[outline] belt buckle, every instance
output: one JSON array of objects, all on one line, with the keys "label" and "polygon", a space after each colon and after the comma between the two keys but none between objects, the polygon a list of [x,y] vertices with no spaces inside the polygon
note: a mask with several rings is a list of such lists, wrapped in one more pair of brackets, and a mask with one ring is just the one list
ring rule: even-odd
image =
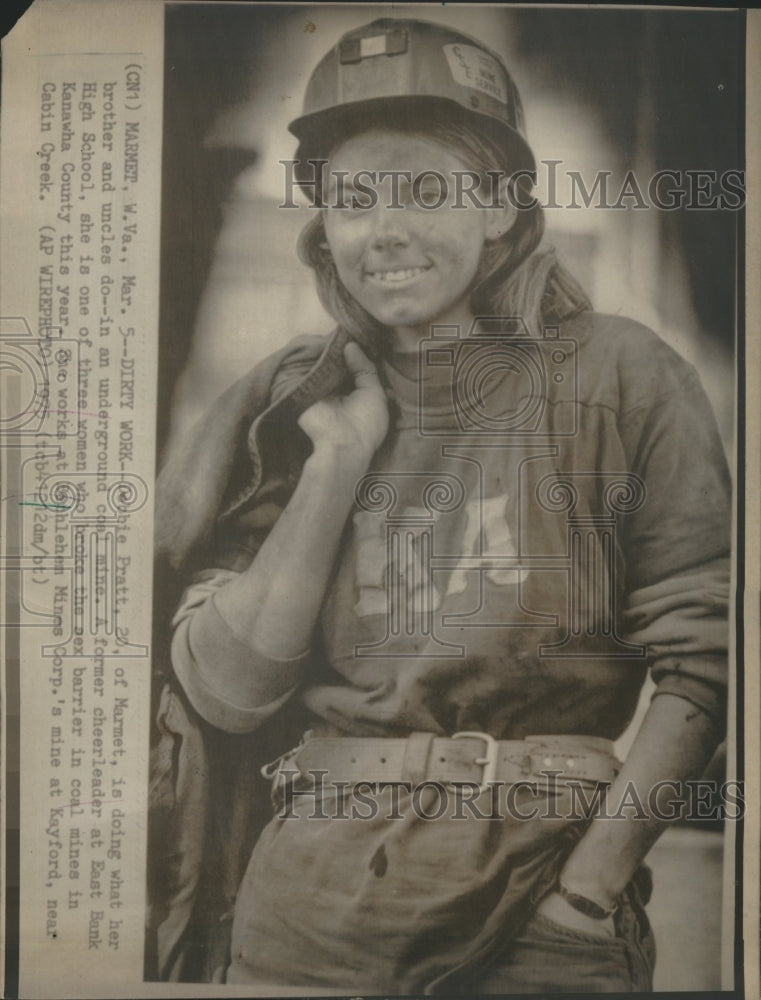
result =
[{"label": "belt buckle", "polygon": [[480,792],[487,791],[490,783],[495,782],[498,759],[498,741],[486,733],[475,731],[459,731],[450,738],[455,739],[470,738],[483,740],[485,747],[485,755],[474,759],[473,763],[482,766],[483,770],[479,787]]}]

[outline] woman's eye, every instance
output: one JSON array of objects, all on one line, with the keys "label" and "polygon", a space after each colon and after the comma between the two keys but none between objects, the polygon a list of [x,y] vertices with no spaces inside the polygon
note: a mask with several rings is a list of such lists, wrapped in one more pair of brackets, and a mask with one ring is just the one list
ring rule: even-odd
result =
[{"label": "woman's eye", "polygon": [[441,186],[435,183],[426,183],[419,186],[414,192],[414,200],[420,206],[426,208],[433,208],[440,207],[446,199],[446,193]]},{"label": "woman's eye", "polygon": [[358,211],[370,209],[377,203],[377,193],[365,191],[358,191],[354,190],[348,194],[347,200],[352,210]]},{"label": "woman's eye", "polygon": [[365,189],[361,190],[350,187],[345,187],[341,189],[330,190],[327,197],[327,210],[349,212],[358,212],[373,208],[378,202],[377,192]]}]

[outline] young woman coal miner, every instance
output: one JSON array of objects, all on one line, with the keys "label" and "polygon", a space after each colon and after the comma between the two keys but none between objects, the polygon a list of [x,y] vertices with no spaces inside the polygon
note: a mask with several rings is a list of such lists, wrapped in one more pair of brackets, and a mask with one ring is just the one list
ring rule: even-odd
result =
[{"label": "young woman coal miner", "polygon": [[[724,734],[730,491],[723,453],[709,405],[693,370],[650,330],[626,319],[596,314],[580,287],[542,242],[544,220],[529,183],[535,160],[526,139],[519,95],[500,58],[471,37],[421,20],[383,19],[348,33],[316,66],[293,132],[299,140],[297,175],[325,206],[311,215],[298,247],[337,326],[331,338],[299,338],[242,378],[218,401],[162,472],[158,509],[159,557],[183,588],[173,619],[172,676],[161,693],[154,761],[154,881],[164,893],[151,912],[157,976],[213,978],[265,995],[605,992],[650,990],[655,950],[645,911],[650,875],[642,860],[666,823],[655,790],[699,776]],[[611,747],[631,721],[648,670],[656,693],[624,764]],[[273,798],[264,818],[263,782]]]}]

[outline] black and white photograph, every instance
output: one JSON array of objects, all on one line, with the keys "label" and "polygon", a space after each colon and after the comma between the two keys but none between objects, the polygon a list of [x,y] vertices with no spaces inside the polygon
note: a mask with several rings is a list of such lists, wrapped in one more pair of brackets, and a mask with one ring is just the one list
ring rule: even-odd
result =
[{"label": "black and white photograph", "polygon": [[353,5],[169,6],[166,14],[153,715],[145,978],[160,981],[226,983],[258,996],[579,994],[721,989],[734,962],[736,833],[744,808],[735,752],[736,658],[731,642],[735,375],[745,190],[739,12]]},{"label": "black and white photograph", "polygon": [[194,0],[34,0],[2,42],[0,181],[0,995],[11,1000],[239,997],[718,996],[758,1000],[761,965],[761,336],[758,96],[761,91],[761,16],[744,8],[416,3],[271,3]]}]

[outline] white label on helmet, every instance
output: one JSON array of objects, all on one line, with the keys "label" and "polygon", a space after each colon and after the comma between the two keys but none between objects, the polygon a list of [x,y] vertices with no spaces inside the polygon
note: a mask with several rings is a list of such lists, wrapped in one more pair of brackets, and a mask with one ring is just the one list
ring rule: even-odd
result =
[{"label": "white label on helmet", "polygon": [[452,76],[457,83],[479,91],[507,105],[507,92],[504,71],[497,61],[487,53],[473,45],[459,44],[445,44],[443,48]]},{"label": "white label on helmet", "polygon": [[360,52],[361,58],[383,54],[386,52],[387,36],[384,34],[380,35],[362,38],[360,41]]}]

